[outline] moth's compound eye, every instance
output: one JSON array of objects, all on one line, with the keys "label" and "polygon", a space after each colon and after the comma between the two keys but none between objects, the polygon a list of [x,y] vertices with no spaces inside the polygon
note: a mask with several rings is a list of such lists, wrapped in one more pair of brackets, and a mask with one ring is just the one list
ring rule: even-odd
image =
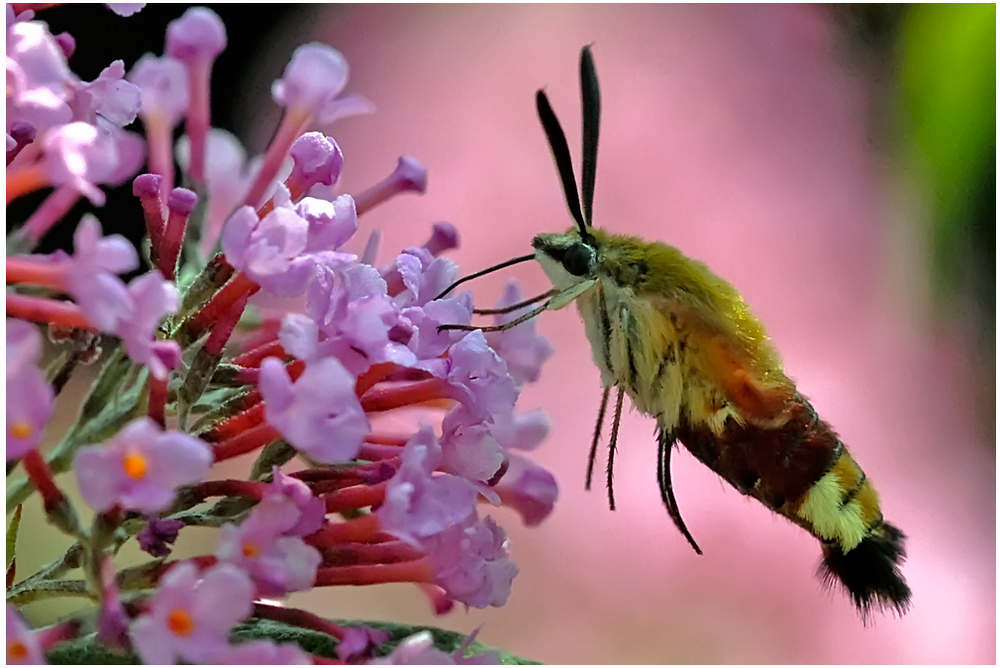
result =
[{"label": "moth's compound eye", "polygon": [[593,263],[595,255],[594,248],[582,242],[576,242],[567,248],[562,260],[563,267],[571,274],[575,276],[583,276],[591,273]]}]

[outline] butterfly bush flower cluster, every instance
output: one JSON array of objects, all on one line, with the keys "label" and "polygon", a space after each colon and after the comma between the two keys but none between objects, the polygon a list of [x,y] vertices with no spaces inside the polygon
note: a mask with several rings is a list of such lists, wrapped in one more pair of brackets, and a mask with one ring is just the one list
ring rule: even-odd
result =
[{"label": "butterfly bush flower cluster", "polygon": [[[350,162],[327,131],[336,119],[374,111],[367,99],[345,94],[349,67],[338,51],[318,42],[298,47],[271,92],[284,117],[264,155],[250,159],[235,137],[212,126],[209,108],[212,62],[226,48],[226,28],[210,9],[192,8],[166,28],[165,54],[109,64],[95,81],[83,81],[67,66],[73,36],[51,34],[41,15],[7,4],[7,203],[38,190],[46,194],[37,209],[8,234],[6,265],[8,544],[16,546],[21,504],[40,501],[50,523],[75,541],[62,558],[30,574],[8,553],[7,663],[36,663],[63,643],[87,642],[152,663],[310,663],[317,659],[298,645],[257,636],[239,643],[232,632],[262,619],[332,636],[340,660],[465,662],[465,645],[453,654],[435,648],[428,635],[415,635],[388,653],[389,633],[365,626],[344,626],[279,602],[290,593],[321,587],[408,582],[420,587],[436,611],[504,605],[518,570],[493,509],[506,505],[531,527],[546,519],[556,499],[555,479],[526,455],[547,436],[545,414],[517,410],[521,386],[534,381],[551,350],[529,322],[499,333],[441,327],[473,323],[472,294],[448,292],[459,268],[442,254],[458,245],[457,230],[447,223],[435,223],[424,246],[380,253],[378,232],[365,229],[363,214],[399,193],[424,191],[427,175],[418,161],[404,156],[385,180],[355,194],[338,190],[338,176]],[[39,450],[52,421],[56,399],[70,378],[96,363],[94,379],[66,436],[45,454]],[[148,236],[140,252],[118,234],[106,234],[99,213],[107,190],[131,184],[137,224]],[[55,596],[77,596],[97,604],[60,625],[33,631],[19,610],[24,604]],[[76,221],[72,250],[39,255],[34,248],[82,197],[98,208]],[[203,552],[184,559],[173,554],[173,543],[191,527],[212,527],[215,536]],[[116,564],[118,549],[131,540],[149,559],[126,569]],[[71,501],[54,475],[71,471],[82,501]],[[234,478],[213,465],[239,457],[247,475]],[[519,287],[511,283],[498,307],[521,302]],[[112,5],[126,16],[137,8]]]}]

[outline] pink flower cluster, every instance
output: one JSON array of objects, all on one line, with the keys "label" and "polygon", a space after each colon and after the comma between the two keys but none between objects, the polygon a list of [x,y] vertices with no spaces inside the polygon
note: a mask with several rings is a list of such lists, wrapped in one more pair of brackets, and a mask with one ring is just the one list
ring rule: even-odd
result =
[{"label": "pink flower cluster", "polygon": [[[417,584],[441,614],[458,602],[478,608],[505,604],[516,573],[504,529],[480,509],[505,504],[533,527],[551,512],[557,493],[554,477],[523,455],[543,441],[549,426],[542,412],[520,414],[515,407],[523,383],[534,382],[551,349],[528,322],[503,332],[442,329],[442,325],[470,325],[475,311],[470,292],[444,297],[459,268],[441,254],[459,245],[455,227],[438,223],[425,246],[405,249],[383,266],[376,266],[379,238],[373,230],[362,258],[342,248],[361,228],[359,216],[401,192],[424,192],[427,174],[418,161],[404,157],[388,178],[355,195],[337,192],[344,157],[334,138],[309,128],[373,108],[360,96],[342,96],[349,74],[343,55],[325,44],[300,46],[271,92],[285,115],[265,155],[248,161],[236,138],[212,127],[208,105],[212,64],[227,43],[224,25],[210,9],[193,8],[168,26],[165,56],[143,56],[128,73],[118,60],[91,83],[79,81],[66,64],[68,36],[51,35],[44,23],[7,5],[7,201],[41,188],[52,188],[49,198],[8,238],[7,277],[7,465],[22,464],[28,479],[8,485],[8,503],[19,504],[32,490],[40,492],[49,521],[74,539],[100,599],[98,642],[153,663],[311,663],[303,649],[262,639],[231,645],[232,627],[251,618],[269,619],[327,633],[337,639],[340,660],[361,661],[378,655],[387,635],[367,627],[345,628],[306,612],[263,602],[313,587],[408,582]],[[134,178],[153,269],[126,284],[120,276],[140,268],[140,255],[121,235],[104,235],[97,217],[85,215],[76,228],[73,253],[33,254],[31,250],[81,195],[100,205],[106,189],[133,177],[143,164],[148,144],[148,172]],[[35,662],[76,627],[33,633],[15,607],[59,591],[64,572],[57,567],[22,578],[8,592],[8,662]],[[79,365],[97,359],[99,335],[110,352],[68,434],[46,458],[39,450],[58,394]],[[189,526],[219,527],[214,551],[185,559],[166,560],[179,533]],[[388,662],[465,659],[435,650],[423,635],[402,644]],[[53,476],[70,468],[95,521],[86,528]],[[155,560],[123,572],[114,565],[119,543],[134,538]],[[257,457],[246,480],[213,477],[212,464],[249,453]],[[32,323],[45,324],[61,361],[42,372],[43,338]],[[509,284],[499,307],[522,301],[517,284]],[[145,125],[145,140],[123,128],[139,117]],[[186,133],[174,149],[171,133],[183,120]],[[174,187],[177,166],[192,189]]]}]

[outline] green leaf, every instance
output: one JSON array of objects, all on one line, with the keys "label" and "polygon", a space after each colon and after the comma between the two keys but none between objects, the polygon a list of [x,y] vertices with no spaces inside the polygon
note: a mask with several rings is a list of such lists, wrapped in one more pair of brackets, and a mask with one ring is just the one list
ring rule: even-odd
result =
[{"label": "green leaf", "polygon": [[[238,626],[232,634],[234,640],[270,639],[280,644],[294,642],[311,654],[328,658],[336,658],[336,640],[326,634],[274,621],[253,619]],[[46,655],[49,663],[66,664],[132,664],[139,662],[134,654],[124,655],[114,654],[96,642],[94,634],[59,644]],[[346,626],[366,625],[390,634],[390,640],[379,647],[379,656],[386,656],[404,639],[423,630],[431,632],[437,649],[449,653],[454,652],[466,641],[467,635],[432,627],[416,626],[383,622],[337,621]],[[537,665],[537,663],[489,647],[474,641],[465,656],[476,655],[493,651],[500,656],[503,665]]]},{"label": "green leaf", "polygon": [[[6,534],[6,562],[5,571],[11,575],[11,569],[14,562],[15,554],[16,542],[22,511],[22,505],[18,505],[15,510]],[[11,579],[9,574],[8,579]]]}]

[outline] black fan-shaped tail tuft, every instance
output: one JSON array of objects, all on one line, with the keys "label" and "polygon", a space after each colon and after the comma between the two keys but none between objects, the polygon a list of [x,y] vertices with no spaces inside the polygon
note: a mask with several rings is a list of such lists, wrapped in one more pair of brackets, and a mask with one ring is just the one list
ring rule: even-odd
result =
[{"label": "black fan-shaped tail tuft", "polygon": [[891,608],[898,614],[904,614],[909,606],[911,591],[900,573],[899,567],[906,555],[904,547],[905,535],[895,526],[885,523],[870,533],[858,546],[845,554],[838,543],[823,543],[824,558],[820,568],[819,575],[825,584],[831,586],[838,581],[845,587],[859,611],[864,622],[868,622],[873,611]]}]

